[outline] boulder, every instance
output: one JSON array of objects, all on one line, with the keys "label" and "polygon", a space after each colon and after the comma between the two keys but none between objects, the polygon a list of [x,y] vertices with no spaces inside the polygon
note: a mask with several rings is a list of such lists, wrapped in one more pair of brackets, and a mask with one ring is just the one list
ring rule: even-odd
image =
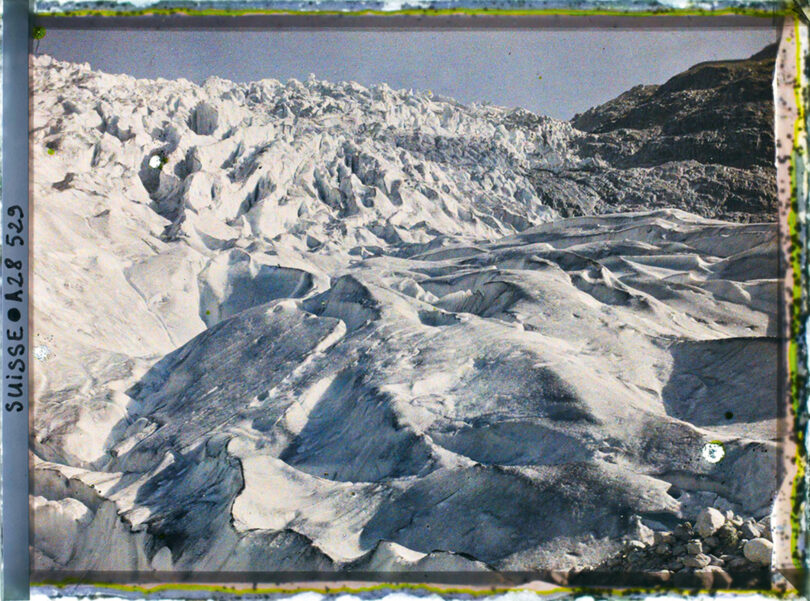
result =
[{"label": "boulder", "polygon": [[668,555],[672,553],[672,548],[669,544],[664,543],[657,545],[654,549],[655,553],[659,555]]},{"label": "boulder", "polygon": [[708,566],[706,569],[712,572],[713,576],[712,588],[716,588],[727,589],[731,587],[733,581],[731,577],[723,568],[715,566]]},{"label": "boulder", "polygon": [[639,540],[631,540],[626,543],[626,548],[630,551],[638,550],[642,550],[646,548],[645,543]]},{"label": "boulder", "polygon": [[674,574],[672,581],[675,586],[679,588],[702,588],[702,583],[700,578],[691,570],[684,569]]},{"label": "boulder", "polygon": [[668,582],[672,577],[672,571],[665,569],[657,570],[648,571],[647,573],[654,581],[661,582]]},{"label": "boulder", "polygon": [[771,517],[767,516],[761,520],[756,524],[760,530],[762,537],[767,539],[772,540]]},{"label": "boulder", "polygon": [[756,523],[752,520],[746,520],[739,529],[743,537],[747,539],[755,539],[761,537],[761,532],[759,528]]},{"label": "boulder", "polygon": [[700,554],[686,556],[682,560],[683,564],[687,567],[696,568],[701,568],[705,567],[709,565],[711,560],[708,555],[702,553],[698,553]]},{"label": "boulder", "polygon": [[703,544],[698,540],[692,540],[687,543],[686,548],[687,553],[691,555],[697,555],[703,552]]},{"label": "boulder", "polygon": [[713,508],[706,508],[700,512],[695,525],[695,529],[701,537],[705,539],[712,536],[719,528],[725,524],[726,518],[721,512]]},{"label": "boulder", "polygon": [[773,543],[765,538],[755,538],[746,543],[743,550],[745,558],[754,563],[762,565],[771,565],[773,549]]},{"label": "boulder", "polygon": [[674,544],[676,541],[676,537],[670,532],[654,532],[654,542],[656,545],[665,544]]},{"label": "boulder", "polygon": [[690,522],[684,522],[675,527],[673,531],[674,536],[679,539],[685,541],[691,539],[694,535],[692,526]]},{"label": "boulder", "polygon": [[697,568],[693,573],[698,582],[698,586],[703,589],[709,589],[713,588],[714,582],[714,573],[710,567]]},{"label": "boulder", "polygon": [[728,561],[726,567],[731,570],[739,570],[747,568],[751,565],[746,558],[737,556]]},{"label": "boulder", "polygon": [[734,547],[738,543],[739,537],[737,530],[732,523],[728,522],[717,531],[716,536],[722,546],[727,548]]},{"label": "boulder", "polygon": [[640,516],[634,515],[630,521],[630,527],[629,534],[634,539],[640,541],[646,545],[654,544],[654,534],[653,530],[642,523]]}]

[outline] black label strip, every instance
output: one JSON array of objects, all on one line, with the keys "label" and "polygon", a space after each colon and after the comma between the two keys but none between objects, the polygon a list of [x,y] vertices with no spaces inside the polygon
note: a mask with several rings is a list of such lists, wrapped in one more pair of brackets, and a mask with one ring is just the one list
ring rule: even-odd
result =
[{"label": "black label strip", "polygon": [[28,126],[29,6],[27,0],[3,0],[3,75],[2,246],[3,382],[2,441],[2,600],[29,599],[29,512],[28,494],[29,372],[29,253]]}]

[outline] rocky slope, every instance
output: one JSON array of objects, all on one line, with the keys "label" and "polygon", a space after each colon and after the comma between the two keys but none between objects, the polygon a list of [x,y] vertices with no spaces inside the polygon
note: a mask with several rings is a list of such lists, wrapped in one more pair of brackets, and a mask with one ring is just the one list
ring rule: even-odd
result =
[{"label": "rocky slope", "polygon": [[757,522],[751,519],[744,520],[731,511],[721,512],[713,508],[707,508],[701,511],[694,523],[687,521],[680,523],[671,530],[652,531],[639,520],[634,522],[631,536],[622,550],[595,567],[571,569],[556,576],[566,584],[582,584],[606,582],[610,573],[616,585],[623,584],[650,586],[671,584],[679,588],[721,589],[738,588],[760,588],[768,579],[773,550],[771,526],[769,516]]},{"label": "rocky slope", "polygon": [[[544,200],[556,188],[574,195],[569,172],[611,173],[591,146],[604,136],[519,110],[463,105],[425,93],[320,81],[236,84],[213,78],[200,87],[185,81],[135,80],[37,56],[33,70],[34,326],[34,518],[35,567],[41,570],[438,571],[534,570],[598,565],[618,552],[635,519],[662,532],[712,506],[757,520],[768,515],[775,488],[777,225],[718,221],[672,208],[565,218]],[[725,449],[722,461],[708,462],[702,451],[712,441]],[[642,190],[649,178],[630,168],[622,175]],[[760,167],[735,167],[755,188]],[[665,168],[684,174],[693,163],[678,160]],[[538,172],[556,174],[548,188],[537,183]],[[613,202],[607,197],[592,207],[598,213]],[[725,186],[726,170],[712,176]],[[599,109],[589,122],[605,122]],[[703,184],[683,179],[682,189]]]},{"label": "rocky slope", "polygon": [[[776,214],[776,188],[774,172],[774,142],[773,79],[776,50],[775,43],[746,60],[701,63],[659,85],[637,86],[608,103],[591,109],[572,120],[573,127],[595,135],[578,138],[576,144],[579,153],[595,158],[601,168],[564,170],[561,174],[573,189],[563,195],[548,194],[549,204],[567,215],[672,206],[710,217],[739,221],[772,221]],[[548,185],[548,172],[542,169],[534,178],[541,188]]]}]

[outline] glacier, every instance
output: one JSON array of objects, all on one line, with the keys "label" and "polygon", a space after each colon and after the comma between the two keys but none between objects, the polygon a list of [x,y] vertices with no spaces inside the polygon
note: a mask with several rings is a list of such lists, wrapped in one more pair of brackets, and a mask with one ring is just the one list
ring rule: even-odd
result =
[{"label": "glacier", "polygon": [[[759,519],[770,514],[776,482],[780,264],[768,100],[774,51],[743,61],[700,65],[660,86],[639,87],[568,122],[492,105],[465,105],[429,92],[317,80],[239,84],[213,77],[200,86],[184,80],[139,80],[41,56],[32,59],[33,344],[39,349],[33,371],[33,567],[40,571],[378,572],[529,571],[596,565],[619,550],[635,518],[663,531],[711,506]],[[700,453],[707,442],[722,442],[725,458],[710,464]],[[735,109],[724,102],[730,90],[742,96]]]}]

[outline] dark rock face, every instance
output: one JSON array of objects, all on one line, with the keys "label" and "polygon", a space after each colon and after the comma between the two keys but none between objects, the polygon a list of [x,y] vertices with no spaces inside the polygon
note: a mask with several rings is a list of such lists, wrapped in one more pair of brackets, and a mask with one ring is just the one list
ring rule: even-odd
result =
[{"label": "dark rock face", "polygon": [[659,86],[637,86],[614,99],[574,117],[571,125],[586,134],[577,140],[577,150],[581,157],[593,157],[592,167],[586,170],[536,171],[532,178],[541,198],[566,216],[639,210],[661,207],[676,207],[708,217],[743,222],[775,220],[777,214],[774,157],[774,123],[772,83],[777,45],[770,45],[747,60],[708,62],[696,65]]}]

